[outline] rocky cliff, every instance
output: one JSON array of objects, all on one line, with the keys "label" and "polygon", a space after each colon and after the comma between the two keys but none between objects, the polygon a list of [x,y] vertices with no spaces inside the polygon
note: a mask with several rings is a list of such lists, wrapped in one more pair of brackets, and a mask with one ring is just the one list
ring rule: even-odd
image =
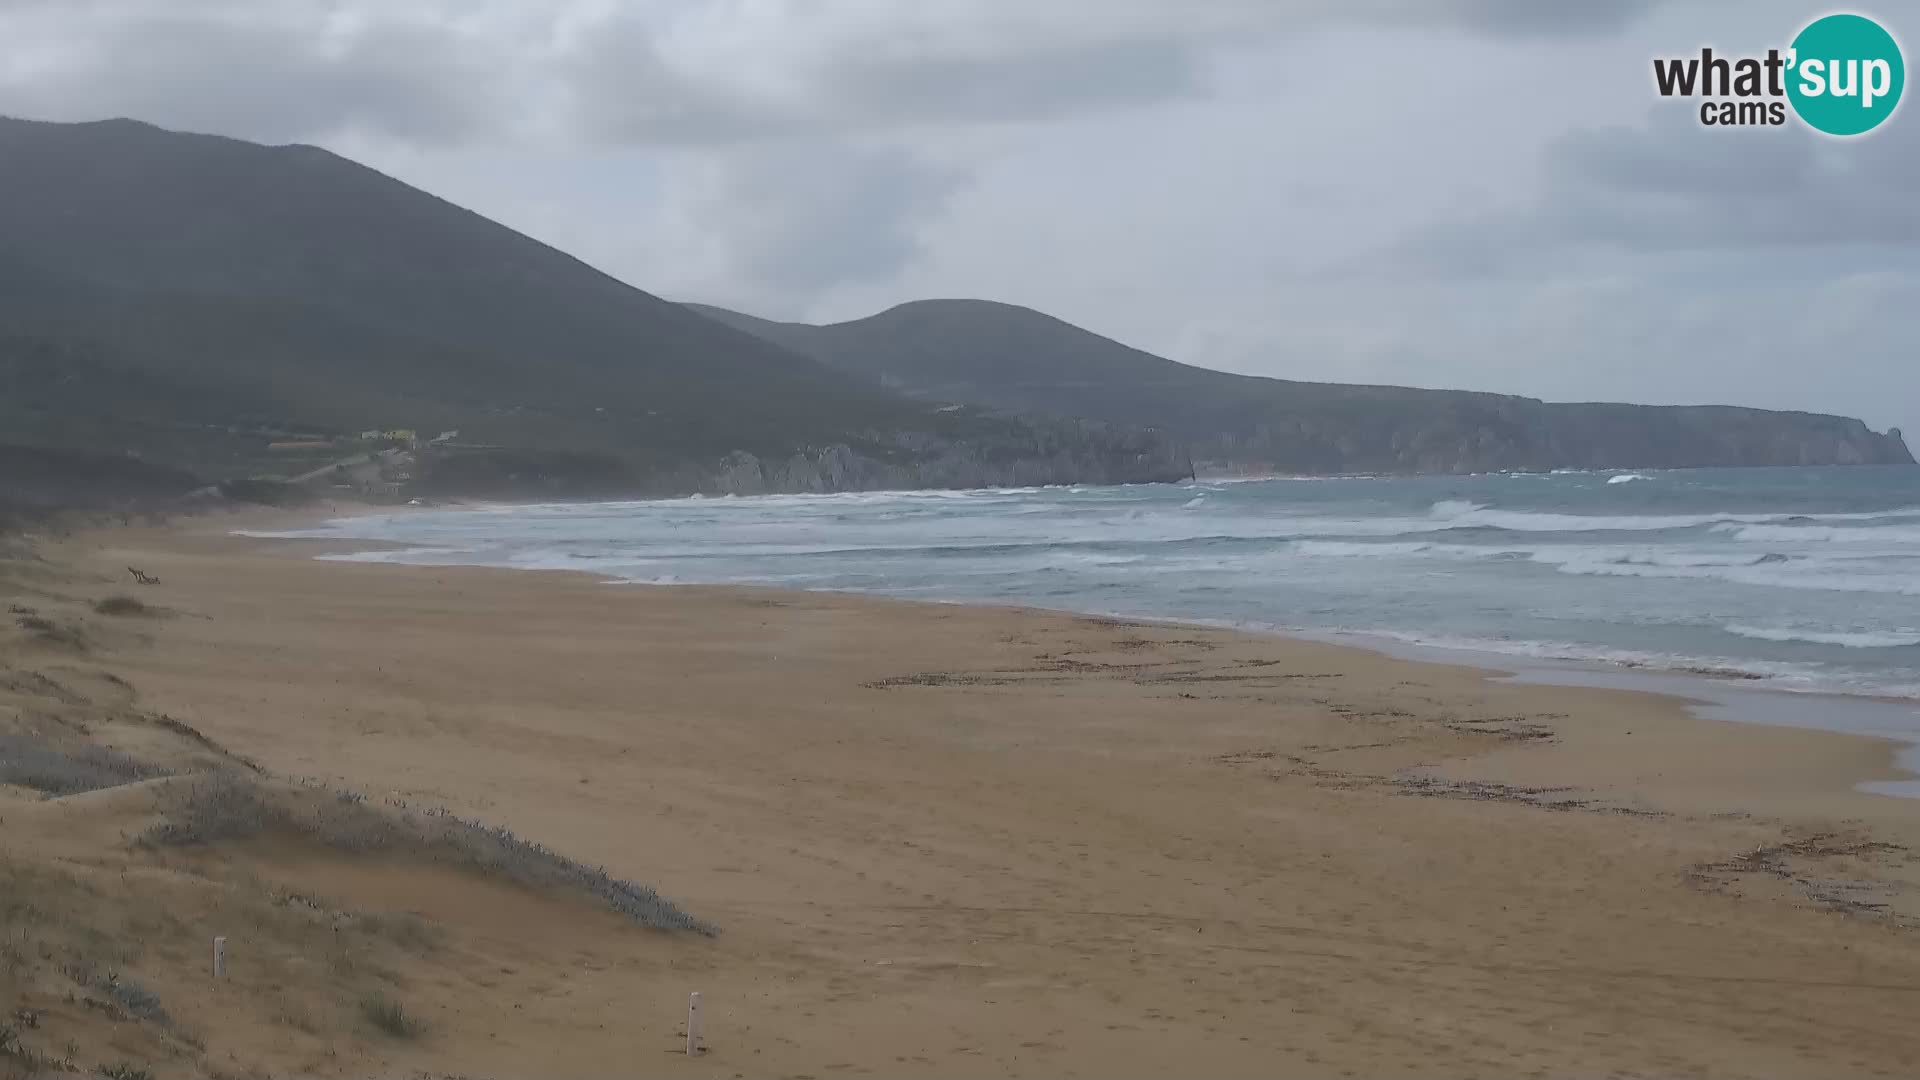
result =
[{"label": "rocky cliff", "polygon": [[766,461],[748,452],[735,452],[710,473],[688,477],[688,489],[745,495],[778,492],[824,493],[841,491],[934,488],[952,489],[1054,485],[1174,482],[1193,476],[1191,463],[1167,444],[1144,444],[1131,451],[1080,441],[1048,448],[1034,446],[983,453],[980,447],[966,444],[929,445],[907,460],[891,461],[865,456],[843,444]]},{"label": "rocky cliff", "polygon": [[1055,484],[1171,483],[1193,476],[1193,463],[1173,442],[1149,432],[1095,422],[977,414],[964,427],[964,439],[933,432],[864,433],[860,439],[780,453],[758,453],[742,449],[703,460],[622,457],[608,454],[499,448],[480,450],[428,450],[421,455],[416,491],[423,494],[508,498],[582,498],[638,495],[804,493],[931,488],[1019,487]]},{"label": "rocky cliff", "polygon": [[1556,403],[1489,393],[1291,381],[1234,374],[1193,367],[1137,350],[1030,309],[976,300],[934,300],[905,304],[865,319],[821,326],[774,322],[702,305],[693,310],[824,363],[924,400],[969,402],[1009,409],[1083,417],[1154,429],[1181,443],[1202,471],[1317,473],[1442,473],[1569,468],[1894,464],[1914,462],[1898,431],[1876,434],[1857,419],[1828,415],[1728,407]]},{"label": "rocky cliff", "polygon": [[1409,391],[1427,397],[1426,401],[1384,403],[1373,409],[1361,407],[1313,409],[1277,404],[1268,419],[1213,433],[1188,428],[1185,441],[1202,471],[1334,473],[1461,473],[1512,470],[1891,464],[1914,463],[1898,429],[1878,435],[1856,418],[1716,406],[1663,407],[1614,404],[1547,403],[1525,398]]}]

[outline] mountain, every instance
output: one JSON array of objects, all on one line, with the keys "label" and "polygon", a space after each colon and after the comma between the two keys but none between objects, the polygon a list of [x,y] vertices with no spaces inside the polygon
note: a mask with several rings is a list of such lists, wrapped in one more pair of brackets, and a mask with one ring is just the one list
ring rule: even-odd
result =
[{"label": "mountain", "polygon": [[325,150],[171,132],[129,120],[61,125],[0,118],[0,441],[54,449],[130,452],[216,478],[273,469],[268,444],[314,444],[369,429],[458,430],[467,452],[428,454],[420,484],[483,491],[749,490],[1174,479],[1188,466],[1160,436],[1089,420],[1027,419],[983,409],[943,410],[819,363],[629,286],[525,236]]},{"label": "mountain", "polygon": [[1226,373],[1186,365],[1129,347],[1028,308],[980,300],[926,300],[901,305],[867,318],[828,325],[775,322],[700,304],[691,309],[800,354],[915,397],[1088,418],[1163,429],[1183,441],[1198,466],[1218,471],[1311,473],[1384,472],[1424,473],[1587,468],[1913,463],[1898,430],[1876,435],[1858,420],[1827,415],[1717,406],[1650,406],[1598,403],[1557,403],[1486,393],[1290,381]]}]

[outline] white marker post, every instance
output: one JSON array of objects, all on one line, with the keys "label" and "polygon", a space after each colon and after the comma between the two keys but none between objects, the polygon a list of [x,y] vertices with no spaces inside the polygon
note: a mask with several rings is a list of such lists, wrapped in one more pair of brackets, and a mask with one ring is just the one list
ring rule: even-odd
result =
[{"label": "white marker post", "polygon": [[700,992],[693,992],[690,996],[687,1026],[687,1055],[692,1058],[702,1055],[705,1049],[702,1030],[701,997]]},{"label": "white marker post", "polygon": [[226,946],[227,938],[223,936],[215,936],[212,941],[212,976],[217,979],[223,979],[226,975]]}]

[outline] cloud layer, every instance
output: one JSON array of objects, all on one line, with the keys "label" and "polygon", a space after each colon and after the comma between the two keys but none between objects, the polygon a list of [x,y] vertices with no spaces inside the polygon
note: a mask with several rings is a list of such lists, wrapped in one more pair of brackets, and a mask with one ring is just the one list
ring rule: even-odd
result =
[{"label": "cloud layer", "polygon": [[1162,0],[699,2],[372,0],[0,0],[0,113],[70,121],[121,115],[270,142],[318,141],[567,249],[648,290],[794,318],[848,318],[921,295],[976,295],[1028,304],[1179,359],[1266,374],[1485,388],[1560,398],[1731,402],[1842,411],[1893,424],[1920,394],[1913,312],[1920,297],[1920,210],[1907,193],[1920,162],[1920,120],[1902,114],[1873,136],[1843,143],[1787,129],[1711,130],[1650,90],[1651,56],[1782,45],[1813,12],[1796,3],[1539,3],[1534,0]]}]

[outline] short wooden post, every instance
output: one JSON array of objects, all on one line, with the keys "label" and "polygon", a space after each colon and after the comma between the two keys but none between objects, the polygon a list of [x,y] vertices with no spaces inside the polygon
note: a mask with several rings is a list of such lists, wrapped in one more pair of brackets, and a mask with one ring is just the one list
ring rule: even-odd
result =
[{"label": "short wooden post", "polygon": [[699,1056],[704,1053],[705,1048],[702,1030],[701,997],[700,992],[693,992],[690,996],[687,1026],[687,1053],[689,1057]]},{"label": "short wooden post", "polygon": [[226,975],[226,946],[227,938],[223,936],[215,936],[212,941],[212,974],[215,979],[223,979]]}]

